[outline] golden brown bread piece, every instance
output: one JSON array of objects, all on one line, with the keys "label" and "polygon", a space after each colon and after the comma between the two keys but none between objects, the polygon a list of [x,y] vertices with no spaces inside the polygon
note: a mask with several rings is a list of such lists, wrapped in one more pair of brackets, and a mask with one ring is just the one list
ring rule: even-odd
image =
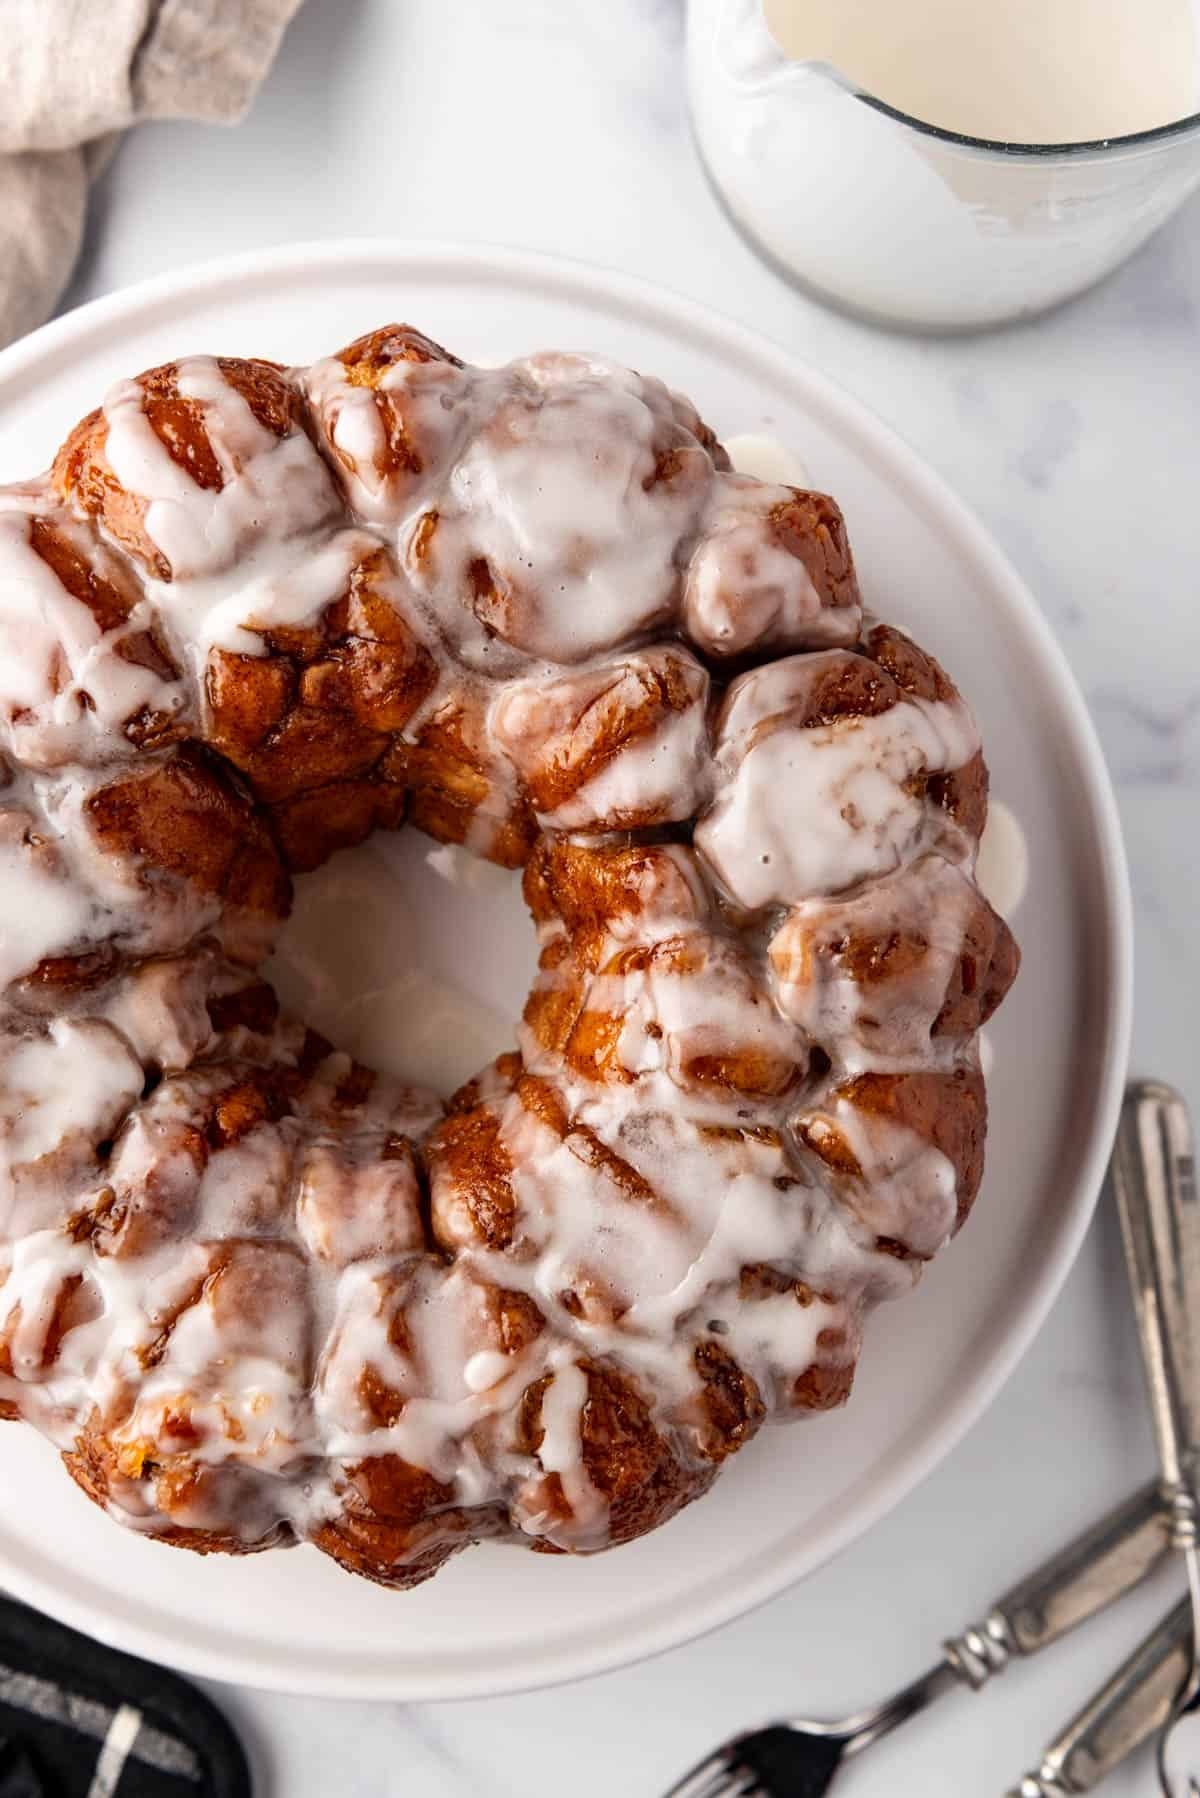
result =
[{"label": "golden brown bread piece", "polygon": [[[160,580],[171,581],[173,568],[145,529],[146,496],[127,490],[113,470],[107,456],[108,423],[103,408],[88,415],[72,432],[54,460],[53,477],[57,492],[86,516],[94,518],[130,556]],[[171,458],[200,490],[220,491],[226,483],[227,475],[208,432],[208,415],[198,400],[179,393],[179,364],[167,363],[140,376],[141,410],[149,427]],[[300,399],[279,365],[256,359],[216,358],[223,379],[243,398],[259,425],[279,439],[305,426]]]},{"label": "golden brown bread piece", "polygon": [[830,496],[787,487],[767,487],[743,477],[732,477],[716,516],[690,560],[685,578],[682,608],[687,636],[708,656],[722,663],[747,657],[760,658],[764,649],[803,642],[806,647],[851,646],[856,641],[861,613],[861,598],[842,513]]},{"label": "golden brown bread piece", "polygon": [[607,924],[614,918],[652,914],[703,921],[709,914],[693,859],[683,849],[662,844],[580,843],[563,836],[542,835],[526,865],[523,892],[535,922],[541,925],[558,918],[594,968]]},{"label": "golden brown bread piece", "polygon": [[788,499],[775,508],[771,515],[772,530],[780,544],[804,564],[814,585],[834,609],[852,609],[861,601],[843,516],[836,502],[826,494],[793,490]]},{"label": "golden brown bread piece", "polygon": [[246,1537],[230,1529],[203,1528],[190,1521],[173,1524],[164,1520],[180,1514],[186,1517],[196,1508],[233,1515],[246,1508],[243,1484],[224,1470],[201,1470],[187,1451],[159,1462],[145,1460],[125,1462],[130,1472],[123,1472],[118,1456],[108,1438],[87,1428],[62,1455],[63,1465],[81,1491],[104,1511],[125,1494],[129,1486],[147,1482],[160,1518],[155,1527],[155,1540],[203,1555],[214,1553],[241,1555],[292,1545],[292,1531],[282,1522],[258,1535]]},{"label": "golden brown bread piece", "polygon": [[388,596],[398,577],[384,549],[360,552],[351,563],[345,594],[324,609],[316,626],[263,631],[264,653],[254,655],[217,649],[210,653],[205,687],[211,745],[245,776],[256,796],[265,803],[289,867],[301,871],[320,865],[334,850],[361,841],[375,828],[396,828],[403,822],[406,806],[404,765],[391,755],[399,733],[436,684],[436,665]]},{"label": "golden brown bread piece", "polygon": [[480,852],[503,867],[523,867],[538,833],[530,800],[516,787],[510,771],[488,744],[486,707],[467,689],[453,689],[421,721],[412,740],[395,746],[383,766],[387,776],[406,783],[411,823],[439,841],[461,845],[471,839]]},{"label": "golden brown bread piece", "polygon": [[441,1246],[450,1252],[470,1232],[494,1249],[506,1249],[512,1241],[515,1201],[511,1186],[512,1161],[500,1139],[500,1114],[493,1105],[484,1103],[455,1111],[438,1126],[425,1151],[434,1193],[433,1230]]},{"label": "golden brown bread piece", "polygon": [[29,539],[33,551],[45,562],[68,593],[88,608],[102,632],[112,630],[125,621],[144,595],[134,570],[125,559],[111,550],[91,525],[91,520],[80,519],[65,510],[31,519]]},{"label": "golden brown bread piece", "polygon": [[[708,676],[689,655],[664,649],[553,681],[514,686],[496,708],[492,728],[513,764],[537,815],[547,821],[560,813],[563,822],[585,828],[599,821],[586,800],[586,788],[621,756],[664,736],[690,712],[702,714],[708,697]],[[697,769],[685,767],[677,784],[668,792],[652,790],[644,799],[600,799],[600,816],[606,828],[637,829],[690,816],[698,801]]]},{"label": "golden brown bread piece", "polygon": [[335,1487],[343,1507],[335,1520],[319,1528],[311,1538],[315,1545],[349,1571],[395,1590],[409,1590],[435,1574],[453,1554],[477,1541],[502,1534],[506,1521],[501,1508],[489,1515],[455,1506],[453,1489],[395,1455],[378,1455],[346,1467]]},{"label": "golden brown bread piece", "polygon": [[[657,1528],[711,1485],[712,1468],[683,1466],[653,1425],[651,1407],[634,1382],[615,1368],[595,1363],[583,1364],[586,1392],[581,1414],[582,1464],[589,1484],[605,1503],[608,1536],[615,1545]],[[522,1498],[525,1507],[556,1522],[576,1518],[573,1502],[558,1472],[535,1476]],[[523,1452],[536,1458],[544,1440],[543,1409],[553,1378],[546,1375],[526,1392],[518,1424],[518,1443]]]},{"label": "golden brown bread piece", "polygon": [[[983,1079],[976,1069],[961,1066],[945,1072],[873,1073],[858,1075],[834,1087],[818,1109],[800,1114],[795,1125],[798,1138],[834,1174],[833,1192],[878,1235],[919,1256],[929,1256],[966,1221],[982,1180],[987,1108]],[[952,1205],[947,1213],[943,1160],[952,1172]],[[940,1164],[929,1166],[926,1150],[936,1151]],[[880,1184],[878,1165],[887,1168],[886,1184]]]},{"label": "golden brown bread piece", "polygon": [[[631,1085],[643,1070],[665,1068],[681,1086],[765,1097],[781,1097],[803,1077],[808,1047],[797,1031],[789,1030],[762,996],[744,946],[731,932],[704,927],[718,922],[703,900],[701,878],[689,849],[563,843],[544,838],[526,870],[525,892],[543,941],[539,975],[526,1002],[527,1058],[536,1044],[582,1078]],[[718,1017],[693,1007],[689,994],[720,988],[724,999]]]},{"label": "golden brown bread piece", "polygon": [[738,1284],[738,1299],[751,1307],[751,1321],[755,1304],[772,1305],[789,1309],[794,1306],[815,1321],[811,1356],[798,1368],[782,1358],[774,1370],[773,1409],[800,1414],[837,1408],[849,1399],[861,1347],[863,1310],[861,1302],[818,1291],[806,1282],[770,1265],[752,1264],[742,1268]]},{"label": "golden brown bread piece", "polygon": [[828,1042],[849,1031],[884,1055],[918,1057],[930,1042],[971,1038],[990,1018],[1015,978],[1019,957],[1010,929],[960,868],[933,855],[894,876],[848,896],[806,901],[791,910],[769,942],[768,953],[780,1006],[817,1041]]},{"label": "golden brown bread piece", "polygon": [[[336,360],[348,388],[368,390],[379,428],[373,472],[387,485],[394,501],[418,480],[438,452],[437,442],[428,442],[417,408],[405,406],[407,389],[387,386],[387,376],[397,365],[429,367],[435,382],[444,373],[462,369],[463,364],[434,341],[410,326],[390,325],[361,336],[336,354]],[[322,422],[338,462],[349,471],[356,467],[355,459],[339,444],[339,417],[346,400],[335,387],[320,409]]]},{"label": "golden brown bread piece", "polygon": [[108,854],[137,858],[145,881],[182,880],[201,893],[219,897],[232,912],[244,911],[268,919],[282,919],[290,908],[291,887],[270,830],[234,782],[202,749],[187,744],[96,789],[87,801],[84,812],[100,846]]}]

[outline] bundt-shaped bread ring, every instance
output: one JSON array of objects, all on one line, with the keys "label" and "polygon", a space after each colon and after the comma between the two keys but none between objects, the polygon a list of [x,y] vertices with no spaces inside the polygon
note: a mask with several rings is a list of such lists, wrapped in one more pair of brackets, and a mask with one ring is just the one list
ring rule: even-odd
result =
[{"label": "bundt-shaped bread ring", "polygon": [[[686,399],[598,358],[559,354],[471,369],[410,327],[389,326],[310,368],[196,356],[120,384],[68,437],[48,477],[0,492],[0,1416],[26,1419],[52,1439],[84,1492],[137,1530],[206,1553],[310,1542],[356,1574],[407,1588],[473,1540],[513,1539],[547,1552],[596,1550],[649,1531],[698,1495],[766,1418],[827,1410],[847,1399],[869,1307],[906,1288],[965,1218],[980,1181],[986,1112],[976,1036],[1016,974],[1016,946],[973,880],[988,783],[973,720],[946,674],[902,634],[864,621],[846,531],[832,499],[739,476]],[[287,1016],[258,972],[289,909],[293,874],[404,820],[523,874],[542,959],[513,1048],[447,1103],[372,1073]]]}]

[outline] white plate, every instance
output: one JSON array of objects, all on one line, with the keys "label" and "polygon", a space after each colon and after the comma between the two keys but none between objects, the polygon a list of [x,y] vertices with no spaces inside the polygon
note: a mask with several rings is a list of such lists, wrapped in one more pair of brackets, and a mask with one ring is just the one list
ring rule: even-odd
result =
[{"label": "white plate", "polygon": [[[914,454],[861,406],[781,350],[677,297],[586,268],[498,251],[360,242],[290,248],[164,278],[82,309],[0,356],[0,479],[21,478],[41,466],[78,415],[96,405],[111,380],[188,350],[306,361],[389,319],[409,319],[466,356],[495,360],[546,345],[600,350],[656,373],[691,394],[720,435],[766,430],[799,449],[816,483],[842,501],[868,602],[942,655],[979,715],[996,795],[1015,804],[1029,838],[1033,877],[1016,920],[1025,970],[992,1031],[996,1056],[987,1180],[973,1220],[912,1298],[876,1315],[849,1410],[804,1425],[767,1432],[725,1471],[714,1492],[655,1535],[594,1560],[564,1561],[497,1547],[474,1548],[416,1593],[394,1596],[351,1578],[308,1549],[238,1561],[194,1558],[120,1531],[74,1491],[45,1443],[15,1425],[0,1431],[0,1584],[54,1615],[130,1650],[201,1674],[308,1693],[414,1699],[498,1693],[599,1671],[684,1641],[778,1592],[855,1539],[920,1480],[982,1412],[1031,1340],[1076,1254],[1099,1186],[1127,1061],[1131,974],[1129,897],[1115,809],[1100,753],[1072,678],[1027,590],[980,526]],[[440,932],[430,945],[462,980],[464,956],[478,955],[480,989],[513,1004],[514,968],[501,969],[482,897],[438,889]],[[518,985],[528,963],[505,897],[502,942],[517,943]],[[400,858],[430,895],[416,841]]]}]

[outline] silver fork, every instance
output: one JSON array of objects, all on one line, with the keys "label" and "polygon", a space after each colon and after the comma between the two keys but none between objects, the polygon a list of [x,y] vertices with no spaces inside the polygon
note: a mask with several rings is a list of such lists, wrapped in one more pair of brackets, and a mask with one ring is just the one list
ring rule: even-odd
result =
[{"label": "silver fork", "polygon": [[940,1693],[961,1683],[963,1677],[945,1660],[881,1705],[835,1722],[797,1719],[766,1727],[724,1744],[669,1791],[665,1798],[748,1798],[752,1794],[764,1794],[768,1798],[822,1798],[842,1761],[865,1748],[928,1705]]},{"label": "silver fork", "polygon": [[1157,1485],[1150,1484],[1089,1529],[993,1605],[983,1622],[944,1642],[941,1660],[921,1677],[878,1706],[832,1722],[795,1717],[740,1736],[721,1745],[667,1792],[666,1798],[822,1798],[843,1761],[859,1753],[951,1689],[963,1685],[978,1691],[1014,1657],[1031,1655],[1051,1643],[1131,1589],[1171,1554],[1169,1524]]}]

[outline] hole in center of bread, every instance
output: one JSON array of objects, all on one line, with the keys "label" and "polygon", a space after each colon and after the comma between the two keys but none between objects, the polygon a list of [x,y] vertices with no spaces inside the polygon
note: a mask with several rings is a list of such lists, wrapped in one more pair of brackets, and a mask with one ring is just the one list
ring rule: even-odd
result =
[{"label": "hole in center of bread", "polygon": [[264,970],[285,1006],[364,1063],[447,1096],[498,1054],[514,1046],[515,1031],[536,967],[535,932],[522,898],[520,877],[409,829],[337,853],[317,871],[297,877],[294,909]]}]

